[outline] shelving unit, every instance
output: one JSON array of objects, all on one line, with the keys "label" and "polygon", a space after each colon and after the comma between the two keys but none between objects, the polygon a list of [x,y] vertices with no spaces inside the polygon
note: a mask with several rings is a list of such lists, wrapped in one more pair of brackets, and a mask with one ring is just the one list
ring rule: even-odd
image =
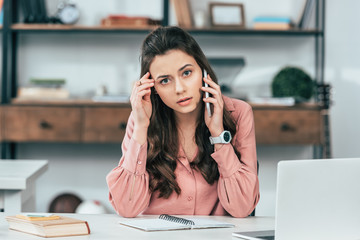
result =
[{"label": "shelving unit", "polygon": [[[96,26],[92,27],[84,26],[69,26],[50,24],[27,24],[19,23],[19,0],[4,0],[4,24],[2,30],[2,75],[1,114],[0,120],[2,127],[0,131],[0,138],[2,142],[1,154],[2,158],[15,158],[15,147],[17,142],[24,142],[31,141],[40,142],[44,141],[61,142],[121,142],[130,108],[129,104],[94,103],[89,100],[75,100],[51,102],[38,101],[20,102],[15,99],[18,87],[17,74],[18,37],[23,34],[80,34],[84,33],[99,34],[113,33],[118,34],[146,34],[152,30],[151,28],[117,28]],[[256,126],[258,143],[263,144],[315,144],[314,158],[329,157],[330,153],[328,133],[328,127],[325,123],[328,115],[328,105],[324,105],[321,96],[316,96],[316,105],[298,105],[294,107],[281,107],[253,106]],[[315,75],[318,83],[324,84],[324,56],[325,0],[318,0],[316,8],[316,24],[315,29],[308,30],[296,29],[285,31],[242,29],[187,29],[192,35],[221,36],[227,37],[232,36],[295,37],[307,37],[315,39]],[[46,120],[46,115],[50,112],[55,115],[66,110],[74,111],[75,121],[72,130],[78,128],[78,133],[70,140],[55,137],[58,132],[51,133],[52,126],[59,124],[54,119]],[[35,133],[27,133],[21,136],[14,136],[10,130],[15,131],[20,129],[27,131],[21,124],[25,123],[12,124],[19,116],[27,117],[33,120],[32,126]],[[120,119],[120,121],[105,121],[99,129],[94,129],[95,125],[90,122],[97,120],[94,113],[99,111],[109,117]],[[163,0],[163,25],[169,25],[169,0]],[[269,119],[269,115],[273,122],[273,126],[277,126],[276,133],[270,131],[268,123],[261,120],[265,117]],[[64,124],[63,128],[65,132],[69,129]],[[268,136],[279,136],[273,138]],[[90,123],[84,120],[89,119]]]}]

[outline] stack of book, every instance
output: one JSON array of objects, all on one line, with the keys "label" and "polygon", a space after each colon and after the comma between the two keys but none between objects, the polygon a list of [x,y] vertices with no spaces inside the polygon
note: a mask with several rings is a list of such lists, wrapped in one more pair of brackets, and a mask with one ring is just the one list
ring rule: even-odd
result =
[{"label": "stack of book", "polygon": [[4,13],[3,4],[3,0],[0,0],[0,25],[3,25],[3,19]]},{"label": "stack of book", "polygon": [[19,87],[18,90],[17,98],[22,100],[47,99],[65,99],[69,98],[69,94],[70,95],[68,90],[64,88],[64,85],[66,81],[63,79],[31,79],[30,82],[30,86],[26,87]]},{"label": "stack of book", "polygon": [[249,97],[247,100],[249,103],[257,105],[266,105],[283,106],[294,106],[296,103],[296,99],[293,97]]},{"label": "stack of book", "polygon": [[259,30],[288,30],[292,28],[293,26],[291,19],[288,17],[274,17],[268,16],[270,17],[256,17],[254,20],[254,26],[253,24],[254,29]]},{"label": "stack of book", "polygon": [[60,237],[69,236],[86,235],[90,234],[90,229],[88,223],[85,221],[73,218],[61,216],[50,214],[37,214],[30,213],[28,214],[24,214],[13,216],[6,216],[6,220],[8,221],[10,229],[38,236],[45,237]]},{"label": "stack of book", "polygon": [[101,24],[102,26],[107,27],[121,27],[126,28],[124,27],[133,28],[147,28],[159,25],[161,25],[161,21],[152,19],[147,17],[136,16],[116,15],[110,15],[102,19]]}]

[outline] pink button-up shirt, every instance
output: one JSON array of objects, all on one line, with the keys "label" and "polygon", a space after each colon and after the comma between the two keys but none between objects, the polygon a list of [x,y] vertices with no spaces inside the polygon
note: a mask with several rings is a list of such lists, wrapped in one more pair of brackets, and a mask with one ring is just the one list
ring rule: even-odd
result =
[{"label": "pink button-up shirt", "polygon": [[252,110],[250,105],[243,101],[224,97],[225,106],[230,112],[237,125],[237,131],[231,143],[241,154],[241,163],[230,144],[225,144],[217,151],[211,154],[212,158],[217,162],[220,175],[219,180],[212,185],[208,184],[199,171],[191,167],[180,145],[178,162],[175,171],[176,179],[181,190],[181,194],[172,193],[168,199],[158,198],[159,192],[149,192],[149,175],[146,170],[147,144],[139,145],[132,137],[134,122],[131,114],[129,118],[125,136],[122,145],[123,154],[117,167],[108,174],[106,179],[109,189],[109,200],[118,214],[125,217],[134,217],[141,213],[146,214],[205,215],[224,215],[229,214],[235,217],[246,217],[252,212],[259,200],[259,186],[257,174],[257,162],[254,123]]}]

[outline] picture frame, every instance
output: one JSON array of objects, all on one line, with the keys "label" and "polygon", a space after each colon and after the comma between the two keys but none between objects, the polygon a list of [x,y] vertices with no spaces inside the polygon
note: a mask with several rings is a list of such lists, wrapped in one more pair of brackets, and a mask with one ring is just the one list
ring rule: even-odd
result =
[{"label": "picture frame", "polygon": [[239,3],[222,3],[212,2],[209,6],[210,14],[210,18],[212,27],[221,28],[245,28],[245,16],[244,5]]}]

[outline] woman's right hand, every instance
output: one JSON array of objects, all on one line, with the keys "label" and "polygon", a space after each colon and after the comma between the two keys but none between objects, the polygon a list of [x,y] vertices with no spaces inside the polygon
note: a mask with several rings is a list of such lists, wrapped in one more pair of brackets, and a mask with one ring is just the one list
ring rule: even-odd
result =
[{"label": "woman's right hand", "polygon": [[152,112],[152,106],[150,97],[151,93],[151,89],[154,85],[154,80],[149,78],[151,73],[147,72],[139,81],[135,83],[131,95],[130,100],[134,118],[134,127],[140,129],[148,128],[150,123],[150,119]]}]

